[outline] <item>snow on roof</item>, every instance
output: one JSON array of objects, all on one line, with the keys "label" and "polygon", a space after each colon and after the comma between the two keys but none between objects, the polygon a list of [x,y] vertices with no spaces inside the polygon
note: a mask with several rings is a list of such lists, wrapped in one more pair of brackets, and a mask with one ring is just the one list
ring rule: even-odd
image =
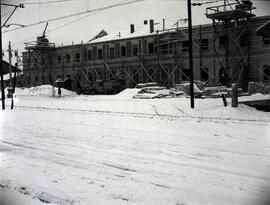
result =
[{"label": "snow on roof", "polygon": [[[92,43],[98,43],[102,42],[119,40],[133,38],[137,37],[146,36],[156,35],[158,30],[159,34],[163,33],[168,32],[168,30],[167,28],[164,32],[162,23],[156,24],[154,26],[154,32],[150,33],[150,26],[148,21],[148,24],[140,26],[136,26],[135,24],[135,29],[134,33],[132,33],[130,32],[130,28],[123,30],[119,32],[115,32],[107,35],[103,37],[90,41],[90,45]],[[170,25],[172,24],[167,23]],[[172,29],[171,26],[170,29]]]}]

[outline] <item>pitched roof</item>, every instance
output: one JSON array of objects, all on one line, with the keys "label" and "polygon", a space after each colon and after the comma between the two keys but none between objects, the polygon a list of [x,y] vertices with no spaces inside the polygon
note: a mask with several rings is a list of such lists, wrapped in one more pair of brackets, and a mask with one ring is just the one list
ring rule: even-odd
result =
[{"label": "pitched roof", "polygon": [[135,25],[134,33],[131,33],[130,28],[128,29],[123,30],[119,32],[115,32],[102,37],[91,41],[90,44],[105,42],[110,41],[117,41],[126,39],[139,37],[146,36],[157,35],[157,30],[159,34],[161,34],[169,31],[167,30],[163,31],[163,25],[161,24],[155,24],[154,27],[154,32],[150,33],[150,26],[148,21],[148,24],[140,26],[137,26]]}]

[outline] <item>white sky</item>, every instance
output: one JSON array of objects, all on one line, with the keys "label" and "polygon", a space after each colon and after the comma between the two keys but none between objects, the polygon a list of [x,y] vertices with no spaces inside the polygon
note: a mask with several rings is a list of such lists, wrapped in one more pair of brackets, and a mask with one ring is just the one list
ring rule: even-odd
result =
[{"label": "white sky", "polygon": [[[135,27],[143,24],[143,19],[153,19],[157,22],[161,23],[163,18],[166,18],[167,27],[171,27],[178,19],[187,18],[187,11],[186,0],[146,0],[141,2],[113,8],[106,10],[100,12],[92,15],[86,14],[49,23],[47,35],[50,41],[60,45],[62,44],[67,45],[74,41],[74,43],[86,42],[103,29],[110,33],[129,28],[129,24],[134,23]],[[26,25],[52,18],[68,15],[75,13],[102,7],[125,1],[125,0],[74,0],[62,3],[46,4],[32,4],[34,5],[26,4],[24,9],[18,9],[9,21],[9,23],[16,23]],[[3,30],[3,49],[7,49],[8,41],[11,41],[13,49],[19,49],[20,53],[24,47],[24,42],[35,40],[36,36],[41,35],[45,27],[45,23],[39,25],[28,27],[14,31],[4,32],[7,28]],[[209,22],[205,16],[205,8],[216,4],[208,4],[200,7],[193,7],[193,24],[200,24],[207,23]],[[255,13],[259,16],[264,15],[270,15],[270,0],[261,1],[253,1],[257,9]],[[52,0],[2,0],[2,2],[17,3],[43,2],[54,1]],[[11,11],[10,8],[3,7],[2,12],[2,16]],[[192,0],[198,2],[204,2],[199,0]],[[6,17],[5,15],[2,19],[3,22]],[[68,23],[73,21],[77,21],[69,24]],[[85,18],[78,20],[83,17]],[[13,26],[12,28],[17,28]]]}]

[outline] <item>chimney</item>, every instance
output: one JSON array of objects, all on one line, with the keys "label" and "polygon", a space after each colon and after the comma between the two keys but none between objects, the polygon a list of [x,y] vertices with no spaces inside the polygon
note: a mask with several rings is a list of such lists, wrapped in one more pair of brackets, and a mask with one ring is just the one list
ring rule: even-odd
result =
[{"label": "chimney", "polygon": [[163,19],[163,30],[165,30],[165,19]]},{"label": "chimney", "polygon": [[134,24],[130,24],[130,33],[134,33],[135,31],[135,25]]},{"label": "chimney", "polygon": [[154,20],[152,19],[148,22],[150,22],[150,33],[153,33],[154,31]]},{"label": "chimney", "polygon": [[148,23],[148,21],[146,20],[144,20],[144,25],[147,25]]}]

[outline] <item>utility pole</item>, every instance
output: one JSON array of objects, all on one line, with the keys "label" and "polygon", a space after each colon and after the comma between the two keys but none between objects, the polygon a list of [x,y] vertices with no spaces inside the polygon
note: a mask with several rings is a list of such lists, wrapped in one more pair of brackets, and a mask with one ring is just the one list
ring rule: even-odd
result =
[{"label": "utility pole", "polygon": [[194,87],[193,70],[193,53],[192,30],[192,21],[191,4],[191,0],[187,0],[188,8],[188,21],[189,39],[189,60],[190,78],[190,89],[191,105],[192,110],[194,107]]},{"label": "utility pole", "polygon": [[9,41],[8,49],[9,59],[9,85],[7,89],[8,91],[7,97],[10,98],[12,98],[13,93],[12,82],[12,55],[11,42]]},{"label": "utility pole", "polygon": [[[2,106],[2,110],[5,110],[5,98],[4,81],[3,74],[2,53],[2,27],[6,26],[6,25],[8,21],[14,13],[15,12],[17,8],[24,8],[23,4],[16,5],[4,3],[2,3],[2,0],[0,0],[0,49],[1,53],[0,58],[0,67],[1,83],[1,96]],[[15,8],[6,20],[2,26],[2,23],[1,18],[2,14],[1,11],[2,5],[6,6],[10,6]]]},{"label": "utility pole", "polygon": [[2,53],[2,28],[1,24],[2,26],[1,18],[2,12],[1,14],[2,1],[0,0],[0,49],[1,53],[0,58],[0,66],[1,82],[1,96],[2,106],[2,110],[5,110],[5,93],[4,86],[3,71],[2,56],[3,58]]}]

